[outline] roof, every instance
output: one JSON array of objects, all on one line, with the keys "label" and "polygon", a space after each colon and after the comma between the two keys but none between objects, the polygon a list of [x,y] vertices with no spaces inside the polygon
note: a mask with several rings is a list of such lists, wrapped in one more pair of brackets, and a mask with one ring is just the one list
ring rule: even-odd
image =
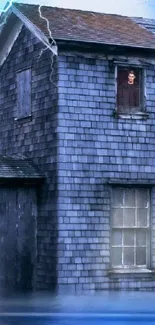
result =
[{"label": "roof", "polygon": [[[142,48],[155,49],[155,37],[151,30],[147,29],[144,25],[139,23],[130,17],[123,16],[119,15],[99,13],[95,12],[61,8],[45,6],[41,6],[41,12],[42,16],[48,19],[52,36],[55,40],[65,40],[96,43],[134,47]],[[33,25],[37,26],[46,36],[49,35],[47,27],[47,21],[41,18],[38,11],[39,5],[13,3],[13,6],[31,21]]]},{"label": "roof", "polygon": [[0,155],[0,179],[12,179],[16,178],[21,179],[38,179],[43,178],[43,174],[35,164],[29,158],[22,156],[6,156]]},{"label": "roof", "polygon": [[134,17],[136,18],[132,18],[133,20],[141,26],[147,29],[147,30],[152,32],[155,33],[155,19],[151,19],[139,17]]}]

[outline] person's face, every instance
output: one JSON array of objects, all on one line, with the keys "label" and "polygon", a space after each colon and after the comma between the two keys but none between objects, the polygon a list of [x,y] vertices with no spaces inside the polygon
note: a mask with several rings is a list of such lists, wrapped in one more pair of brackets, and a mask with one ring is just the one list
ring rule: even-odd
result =
[{"label": "person's face", "polygon": [[135,79],[135,75],[131,73],[129,73],[128,78],[128,82],[131,84],[133,84]]}]

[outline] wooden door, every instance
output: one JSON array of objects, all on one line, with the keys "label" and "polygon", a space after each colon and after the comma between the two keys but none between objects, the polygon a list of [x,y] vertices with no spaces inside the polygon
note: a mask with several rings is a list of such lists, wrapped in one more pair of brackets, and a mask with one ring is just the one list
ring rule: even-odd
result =
[{"label": "wooden door", "polygon": [[36,248],[36,219],[37,215],[36,196],[35,188],[15,188],[1,187],[0,190],[0,281],[0,287],[10,291],[15,290],[25,291],[33,288],[34,284]]}]

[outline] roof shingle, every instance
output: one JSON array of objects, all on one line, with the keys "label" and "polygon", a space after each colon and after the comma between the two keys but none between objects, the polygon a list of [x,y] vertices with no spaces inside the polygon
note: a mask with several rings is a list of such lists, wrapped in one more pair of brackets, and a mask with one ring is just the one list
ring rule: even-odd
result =
[{"label": "roof shingle", "polygon": [[141,26],[145,27],[145,28],[154,33],[155,33],[155,19],[144,18],[140,17],[136,17],[132,18],[132,19]]},{"label": "roof shingle", "polygon": [[[155,49],[155,38],[154,34],[143,26],[138,24],[134,19],[125,16],[92,12],[79,10],[59,8],[55,7],[42,6],[41,9],[42,16],[49,20],[52,37],[55,39],[79,41],[117,45],[144,48]],[[49,37],[46,21],[41,18],[38,11],[39,5],[35,5],[18,3],[14,3],[14,6],[22,13],[45,34]]]},{"label": "roof shingle", "polygon": [[21,179],[39,179],[44,177],[42,172],[39,169],[29,158],[22,156],[4,156],[0,155],[0,179],[14,179],[12,178]]}]

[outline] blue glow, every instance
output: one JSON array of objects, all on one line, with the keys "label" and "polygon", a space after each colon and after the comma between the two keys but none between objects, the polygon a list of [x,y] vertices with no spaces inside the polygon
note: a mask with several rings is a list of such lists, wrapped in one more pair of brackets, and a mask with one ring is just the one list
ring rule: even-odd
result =
[{"label": "blue glow", "polygon": [[5,4],[6,1],[0,0],[0,13],[7,12],[8,10],[11,6],[13,2],[13,0],[9,0],[9,2],[5,9],[4,10]]}]

